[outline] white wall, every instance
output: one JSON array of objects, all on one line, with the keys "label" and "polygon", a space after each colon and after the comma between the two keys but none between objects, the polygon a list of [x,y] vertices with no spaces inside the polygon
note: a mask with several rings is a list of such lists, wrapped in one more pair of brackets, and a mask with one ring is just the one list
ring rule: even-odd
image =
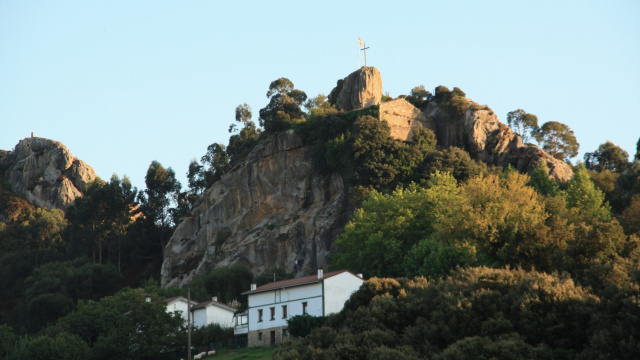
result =
[{"label": "white wall", "polygon": [[186,323],[188,314],[187,312],[188,310],[187,302],[182,300],[175,300],[173,303],[167,304],[167,312],[171,313],[174,312],[179,312],[185,323]]},{"label": "white wall", "polygon": [[360,278],[348,272],[344,272],[324,280],[324,314],[327,315],[341,311],[344,306],[344,303],[349,299],[353,292],[357,291],[364,281]]},{"label": "white wall", "polygon": [[212,304],[206,306],[207,325],[208,324],[216,323],[223,327],[230,328],[234,326],[234,322],[233,315],[234,317],[234,312],[217,306]]},{"label": "white wall", "polygon": [[203,308],[199,308],[193,311],[193,323],[195,327],[203,327],[207,325],[216,323],[223,327],[229,328],[234,326],[234,317],[233,319],[234,312],[217,306],[212,304],[209,304]]},{"label": "white wall", "polygon": [[[280,289],[249,295],[249,330],[253,331],[283,326],[287,326],[287,319],[297,315],[302,315],[303,302],[307,302],[307,314],[315,316],[323,316],[322,287],[322,283],[315,283],[290,288]],[[270,307],[275,308],[275,319],[271,320]],[[287,305],[287,317],[283,319],[283,305]],[[259,311],[261,308],[263,312],[262,321],[259,321]]]},{"label": "white wall", "polygon": [[207,325],[207,319],[206,308],[200,308],[193,311],[193,326],[196,327],[203,327]]}]

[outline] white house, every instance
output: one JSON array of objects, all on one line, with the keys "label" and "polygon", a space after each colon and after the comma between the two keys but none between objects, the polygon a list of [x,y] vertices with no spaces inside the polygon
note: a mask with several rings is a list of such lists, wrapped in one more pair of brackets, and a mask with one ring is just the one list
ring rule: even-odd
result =
[{"label": "white house", "polygon": [[234,319],[234,315],[237,310],[238,309],[217,301],[217,297],[213,297],[211,301],[203,302],[198,304],[192,308],[193,320],[193,325],[196,327],[203,327],[210,324],[216,323],[224,327],[229,328],[234,327],[235,320]]},{"label": "white house", "polygon": [[[173,297],[165,300],[167,303],[167,312],[171,313],[172,312],[178,312],[183,319],[185,323],[187,322],[188,300],[185,296],[179,296]],[[191,304],[192,308],[198,304],[198,302],[191,300]]]},{"label": "white house", "polygon": [[362,276],[358,276],[346,270],[325,273],[320,269],[316,275],[274,282],[257,287],[252,283],[250,291],[244,292],[243,295],[248,295],[248,333],[248,343],[250,347],[276,344],[289,337],[287,330],[288,325],[287,320],[296,315],[308,314],[314,316],[323,316],[340,311],[353,292],[359,289],[363,282]]}]

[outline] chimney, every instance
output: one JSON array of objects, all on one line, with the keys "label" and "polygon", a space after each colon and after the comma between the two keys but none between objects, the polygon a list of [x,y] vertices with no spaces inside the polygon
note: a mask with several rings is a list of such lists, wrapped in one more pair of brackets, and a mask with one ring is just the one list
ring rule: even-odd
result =
[{"label": "chimney", "polygon": [[251,291],[252,291],[256,290],[257,286],[257,284],[251,284]]},{"label": "chimney", "polygon": [[319,269],[318,270],[318,279],[323,279],[323,269],[321,268]]},{"label": "chimney", "polygon": [[215,303],[216,302],[218,301],[218,297],[217,296],[213,296],[212,299]]},{"label": "chimney", "polygon": [[363,279],[363,274],[362,273],[358,273],[357,276],[358,277],[362,279]]}]

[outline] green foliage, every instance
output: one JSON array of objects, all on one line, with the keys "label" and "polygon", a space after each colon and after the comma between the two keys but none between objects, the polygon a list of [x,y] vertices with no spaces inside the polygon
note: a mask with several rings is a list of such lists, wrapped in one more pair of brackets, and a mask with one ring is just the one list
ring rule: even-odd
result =
[{"label": "green foliage", "polygon": [[557,183],[549,177],[549,173],[547,165],[545,161],[540,161],[536,169],[532,172],[529,180],[527,185],[533,187],[539,194],[547,196],[547,195],[552,196],[558,193],[559,187]]},{"label": "green foliage", "polygon": [[583,214],[589,217],[594,217],[602,220],[606,220],[610,219],[610,210],[608,206],[604,201],[604,196],[603,192],[596,188],[594,184],[590,179],[589,175],[584,165],[580,164],[572,179],[566,192],[568,205],[577,209]]},{"label": "green foliage", "polygon": [[622,173],[632,165],[629,162],[629,154],[623,149],[609,141],[608,141],[598,147],[596,151],[589,153],[585,153],[584,158],[584,162],[587,169],[600,172],[607,170],[617,173]]},{"label": "green foliage", "polygon": [[36,337],[28,342],[25,350],[20,354],[20,358],[27,360],[42,360],[61,359],[84,360],[90,358],[91,351],[87,344],[78,336],[63,332],[58,334],[53,337],[46,335]]},{"label": "green foliage", "polygon": [[81,256],[91,257],[95,262],[103,263],[103,254],[106,250],[110,254],[109,247],[117,247],[117,259],[111,259],[120,269],[122,252],[121,244],[124,240],[127,229],[132,223],[133,209],[137,206],[135,200],[137,189],[132,189],[130,183],[126,177],[121,182],[115,174],[109,182],[95,181],[87,184],[84,196],[76,200],[68,209],[66,216],[70,224],[66,235],[70,242],[67,250],[72,257]]},{"label": "green foliage", "polygon": [[260,124],[264,129],[267,134],[271,134],[288,129],[293,124],[299,122],[304,121],[304,115],[300,107],[307,100],[307,95],[302,91],[295,89],[293,84],[289,79],[283,78],[274,81],[270,84],[267,96],[270,100],[269,104],[264,108],[259,111],[260,117]]},{"label": "green foliage", "polygon": [[572,130],[566,125],[559,122],[551,121],[545,123],[536,131],[534,136],[537,142],[541,145],[544,150],[557,159],[567,161],[578,154],[579,144]]},{"label": "green foliage", "polygon": [[[192,298],[198,301],[205,301],[210,300],[213,296],[217,296],[219,301],[226,303],[236,300],[241,301],[241,293],[248,289],[253,281],[253,273],[247,268],[241,265],[235,265],[231,267],[220,267],[200,275],[196,277],[190,282],[189,287],[191,290]],[[183,295],[186,295],[186,289],[183,289]]]},{"label": "green foliage", "polygon": [[98,302],[90,302],[84,303],[74,312],[59,320],[54,331],[62,331],[78,335],[91,347],[94,359],[113,359],[117,358],[126,359],[157,359],[165,352],[171,352],[183,347],[184,331],[182,318],[172,313],[166,312],[166,304],[163,298],[153,294],[148,294],[142,289],[133,290],[126,288],[111,296],[104,297]]},{"label": "green foliage", "polygon": [[460,201],[456,180],[449,175],[436,173],[429,182],[427,189],[413,185],[405,189],[398,187],[392,194],[387,195],[374,191],[355,214],[336,243],[339,250],[332,262],[334,268],[344,268],[374,276],[402,276],[406,273],[402,265],[404,257],[414,245],[434,232],[433,225],[439,218],[450,215],[449,211],[455,208],[455,204]]},{"label": "green foliage", "polygon": [[410,95],[405,98],[406,100],[419,109],[422,109],[433,97],[432,93],[425,89],[424,84],[419,86],[415,87],[411,90]]},{"label": "green foliage", "polygon": [[194,330],[192,336],[192,346],[204,348],[208,348],[212,344],[228,344],[233,341],[234,337],[233,328],[225,328],[217,324],[210,324],[208,325]]},{"label": "green foliage", "polygon": [[[394,354],[394,358],[505,358],[572,359],[582,352],[587,353],[584,347],[598,335],[591,321],[593,315],[599,311],[610,314],[601,304],[598,297],[564,277],[520,270],[479,268],[456,269],[448,277],[429,282],[422,278],[408,279],[369,279],[351,298],[341,313],[328,319],[326,326],[317,328],[296,343],[275,351],[274,359],[322,359],[327,357],[376,358],[382,354]],[[628,343],[635,338],[637,331],[633,331]],[[622,319],[611,320],[621,325]]]},{"label": "green foliage", "polygon": [[5,324],[0,324],[0,358],[5,359],[9,358],[9,356],[14,350],[14,346],[17,339],[16,334],[15,336],[13,329],[9,325]]},{"label": "green foliage", "polygon": [[473,160],[467,151],[456,147],[450,147],[440,151],[434,151],[427,153],[422,164],[420,164],[416,172],[418,176],[414,181],[419,181],[423,179],[428,179],[430,175],[437,171],[450,173],[454,178],[460,182],[466,181],[470,178],[489,173],[486,164]]},{"label": "green foliage", "polygon": [[448,116],[450,121],[458,121],[464,114],[470,106],[470,101],[465,98],[466,94],[462,90],[455,86],[452,92],[446,87],[441,85],[436,87],[433,99],[438,105]]},{"label": "green foliage", "polygon": [[623,212],[621,218],[622,223],[627,234],[640,234],[640,194],[635,194],[632,198],[630,204]]},{"label": "green foliage", "polygon": [[298,315],[294,316],[287,320],[288,326],[288,330],[291,335],[295,337],[303,337],[309,335],[312,330],[320,327],[324,325],[326,318],[324,317],[317,317],[306,314],[302,315]]},{"label": "green foliage", "polygon": [[289,272],[284,268],[274,265],[264,270],[260,275],[256,276],[253,282],[260,286],[272,282],[294,278],[294,274]]},{"label": "green foliage", "polygon": [[507,121],[509,126],[515,133],[521,137],[523,142],[527,143],[531,134],[535,134],[538,128],[538,120],[536,115],[530,114],[521,109],[517,109],[519,110],[512,111],[507,114]]}]

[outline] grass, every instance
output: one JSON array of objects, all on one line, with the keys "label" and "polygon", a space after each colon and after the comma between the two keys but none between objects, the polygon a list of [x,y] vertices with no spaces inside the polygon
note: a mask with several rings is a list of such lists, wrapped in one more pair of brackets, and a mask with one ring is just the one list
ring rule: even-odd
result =
[{"label": "grass", "polygon": [[275,347],[254,347],[252,348],[248,348],[229,350],[221,350],[214,355],[203,358],[206,360],[255,360],[270,359],[274,351]]}]

